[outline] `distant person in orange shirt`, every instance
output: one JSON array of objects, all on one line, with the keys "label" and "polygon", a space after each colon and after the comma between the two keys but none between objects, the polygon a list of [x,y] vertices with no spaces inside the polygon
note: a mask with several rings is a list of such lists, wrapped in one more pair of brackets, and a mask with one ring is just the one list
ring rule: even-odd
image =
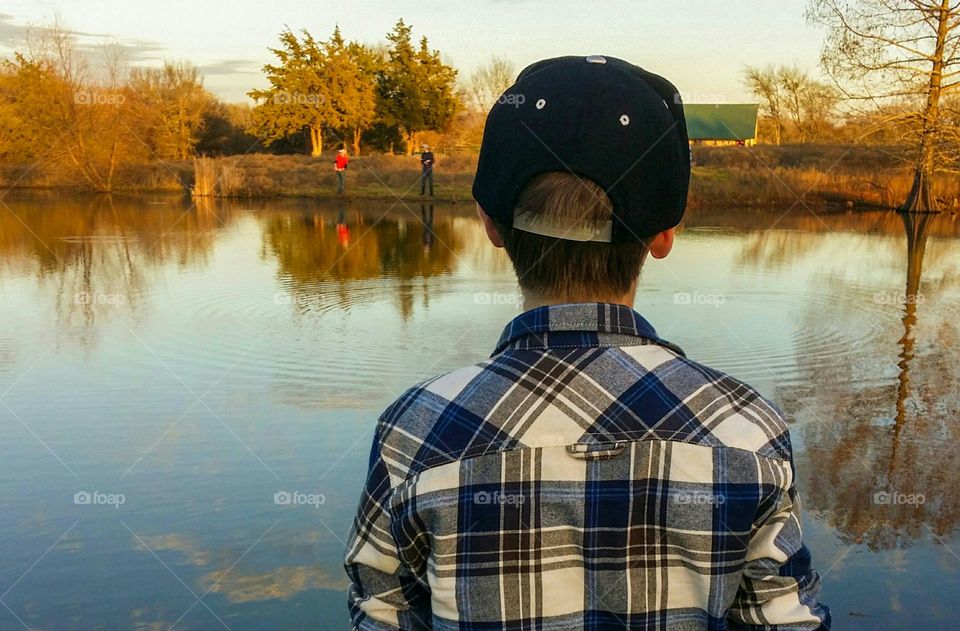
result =
[{"label": "distant person in orange shirt", "polygon": [[349,161],[345,148],[342,145],[335,158],[335,170],[337,174],[337,193],[342,194],[345,189],[345,170],[347,169]]}]

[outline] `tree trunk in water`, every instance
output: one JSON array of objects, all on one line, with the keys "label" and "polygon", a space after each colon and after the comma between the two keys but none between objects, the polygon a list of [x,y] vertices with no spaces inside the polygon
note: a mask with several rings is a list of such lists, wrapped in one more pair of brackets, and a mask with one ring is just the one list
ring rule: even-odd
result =
[{"label": "tree trunk in water", "polygon": [[317,127],[309,127],[311,147],[311,156],[316,157],[321,155],[322,149],[322,130]]},{"label": "tree trunk in water", "polygon": [[944,61],[944,51],[949,33],[949,19],[951,15],[950,0],[941,0],[941,5],[938,9],[938,31],[929,84],[927,90],[927,99],[923,115],[923,125],[918,162],[916,167],[914,181],[910,192],[905,202],[897,209],[901,212],[939,212],[939,206],[930,189],[935,163],[935,153],[938,140],[940,120],[939,102],[941,95]]},{"label": "tree trunk in water", "polygon": [[912,188],[906,200],[898,209],[899,212],[913,213],[918,212],[938,212],[939,208],[935,198],[932,194],[930,188],[930,179],[931,173],[921,164],[916,168]]}]

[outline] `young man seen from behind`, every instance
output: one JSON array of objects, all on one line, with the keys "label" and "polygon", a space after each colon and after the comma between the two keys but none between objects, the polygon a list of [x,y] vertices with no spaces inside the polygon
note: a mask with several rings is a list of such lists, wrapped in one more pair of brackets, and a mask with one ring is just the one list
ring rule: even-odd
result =
[{"label": "young man seen from behind", "polygon": [[818,602],[819,580],[801,538],[801,522],[789,433],[780,411],[750,386],[689,359],[680,348],[664,340],[633,307],[640,269],[648,255],[658,260],[670,254],[685,207],[690,171],[686,128],[678,92],[667,80],[615,58],[594,56],[548,59],[526,68],[506,94],[524,98],[501,99],[488,115],[473,192],[489,241],[506,250],[516,272],[527,310],[508,323],[488,360],[415,384],[383,412],[376,427],[366,484],[346,551],[350,611],[355,629],[505,630],[510,629],[829,629],[829,611]]}]

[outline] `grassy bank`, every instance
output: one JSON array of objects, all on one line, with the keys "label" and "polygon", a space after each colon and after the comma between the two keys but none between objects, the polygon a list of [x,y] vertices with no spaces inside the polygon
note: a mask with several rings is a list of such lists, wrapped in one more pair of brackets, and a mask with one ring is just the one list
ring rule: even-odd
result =
[{"label": "grassy bank", "polygon": [[[213,159],[213,167],[219,196],[238,198],[302,197],[336,196],[336,177],[333,168],[333,156],[250,154]],[[363,198],[419,198],[419,157],[375,154],[351,158],[347,174],[347,196]],[[167,161],[125,166],[118,171],[114,190],[119,193],[176,192],[189,192],[195,182],[195,164],[191,161]],[[46,168],[42,165],[23,166],[0,165],[0,188],[14,188],[61,189],[79,192],[85,190],[84,181],[75,175]],[[469,201],[476,160],[474,155],[441,157],[434,178],[434,192],[437,199],[452,201]]]},{"label": "grassy bank", "polygon": [[[337,185],[332,156],[315,158],[307,156],[273,156],[260,154],[220,158],[213,163],[218,194],[225,197],[269,197],[292,196],[321,197],[335,194]],[[368,198],[406,198],[419,197],[420,185],[420,165],[418,156],[407,156],[374,154],[352,158],[346,173],[346,192],[348,196]],[[476,155],[440,156],[434,175],[434,193],[440,199],[463,201],[471,199],[470,190],[476,163]]]},{"label": "grassy bank", "polygon": [[[905,198],[912,182],[911,153],[903,148],[855,145],[794,145],[790,146],[714,147],[695,146],[690,201],[692,207],[744,206],[781,208],[799,204],[812,208],[834,206],[862,208],[893,208]],[[336,184],[331,155],[318,156],[252,154],[219,158],[210,163],[220,196],[243,198],[306,197],[335,196]],[[347,196],[356,198],[419,199],[419,159],[415,156],[375,155],[353,157],[347,173]],[[194,162],[182,161],[126,166],[118,174],[116,192],[187,192],[194,183]],[[468,203],[477,155],[466,154],[439,157],[435,174],[435,199]],[[42,165],[32,168],[0,165],[0,186],[81,189],[84,184],[64,173],[47,171]],[[960,179],[943,174],[935,183],[935,193],[946,209],[956,209],[960,195]]]},{"label": "grassy bank", "polygon": [[[805,205],[812,208],[831,206],[878,208],[895,208],[906,198],[913,181],[913,152],[904,148],[863,145],[788,145],[784,146],[732,147],[695,147],[694,154],[695,163],[691,185],[691,204],[705,206],[782,206]],[[934,193],[945,209],[956,210],[960,199],[960,180],[949,174],[941,174],[934,182]]]}]

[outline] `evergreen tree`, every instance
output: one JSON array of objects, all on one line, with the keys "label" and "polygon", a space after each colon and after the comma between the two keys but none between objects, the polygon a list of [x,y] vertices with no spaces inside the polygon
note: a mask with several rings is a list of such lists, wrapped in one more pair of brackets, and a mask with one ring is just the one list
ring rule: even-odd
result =
[{"label": "evergreen tree", "polygon": [[271,50],[277,56],[279,64],[265,66],[264,70],[271,85],[266,89],[248,92],[258,103],[254,110],[252,130],[269,144],[305,130],[309,133],[311,154],[317,156],[322,152],[324,133],[331,132],[337,134],[355,134],[355,145],[358,145],[359,133],[373,122],[375,114],[375,99],[372,85],[354,56],[355,45],[347,45],[337,26],[328,41],[318,42],[305,29],[300,39],[288,29],[281,34],[281,48]]},{"label": "evergreen tree", "polygon": [[247,93],[258,103],[253,112],[251,132],[262,138],[267,146],[288,136],[306,131],[310,141],[311,155],[317,156],[322,152],[324,127],[336,122],[335,118],[331,121],[331,110],[327,106],[327,83],[324,79],[324,48],[306,30],[302,31],[302,40],[288,28],[280,34],[281,47],[269,50],[278,58],[278,64],[266,64],[263,69],[270,84],[270,88],[253,90]]},{"label": "evergreen tree", "polygon": [[415,48],[412,42],[412,29],[401,18],[387,37],[389,44],[386,63],[377,76],[379,110],[384,124],[395,125],[402,130],[407,146],[407,153],[412,154],[419,133],[425,131],[441,131],[447,126],[461,106],[455,91],[456,70],[441,60],[439,51],[429,49],[427,37],[421,38],[419,48]]}]

